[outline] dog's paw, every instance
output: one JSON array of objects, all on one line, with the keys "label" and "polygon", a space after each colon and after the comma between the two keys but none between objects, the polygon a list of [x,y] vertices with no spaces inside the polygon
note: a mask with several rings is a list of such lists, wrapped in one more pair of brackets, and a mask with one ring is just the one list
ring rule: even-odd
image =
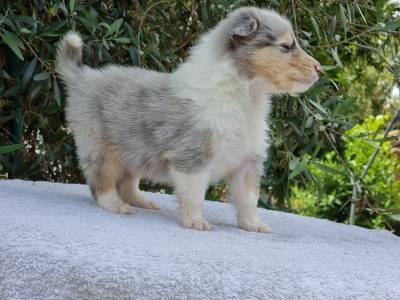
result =
[{"label": "dog's paw", "polygon": [[157,204],[153,202],[148,200],[141,195],[135,195],[134,197],[126,199],[124,201],[132,206],[144,209],[148,209],[159,210],[161,209]]},{"label": "dog's paw", "polygon": [[239,221],[239,227],[248,231],[258,232],[263,233],[272,233],[272,228],[265,224],[260,221],[261,220],[255,219],[257,220],[249,220],[251,221],[243,220]]},{"label": "dog's paw", "polygon": [[133,213],[133,208],[129,204],[123,203],[119,203],[117,207],[118,213],[127,214],[129,215]]},{"label": "dog's paw", "polygon": [[129,215],[133,213],[133,207],[128,204],[118,199],[112,198],[104,198],[100,197],[97,201],[98,208],[99,207],[115,213],[127,214]]},{"label": "dog's paw", "polygon": [[151,201],[141,198],[140,201],[133,201],[132,204],[133,206],[141,208],[146,209],[160,210],[161,208],[155,203]]},{"label": "dog's paw", "polygon": [[182,219],[182,223],[183,227],[184,227],[201,231],[209,231],[213,229],[212,225],[208,222],[202,218],[198,218],[194,219],[190,218],[184,218],[186,219]]},{"label": "dog's paw", "polygon": [[128,204],[122,202],[120,203],[116,203],[104,205],[98,204],[98,206],[109,211],[116,213],[127,214],[129,215],[133,213],[133,207]]},{"label": "dog's paw", "polygon": [[141,204],[143,206],[137,206],[145,209],[161,210],[160,206],[159,206],[155,203],[151,201],[147,201]]}]

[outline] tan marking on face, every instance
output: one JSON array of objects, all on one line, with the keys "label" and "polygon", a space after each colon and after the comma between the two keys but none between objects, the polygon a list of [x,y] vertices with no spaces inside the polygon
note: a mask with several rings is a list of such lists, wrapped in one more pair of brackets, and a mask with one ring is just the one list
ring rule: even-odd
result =
[{"label": "tan marking on face", "polygon": [[284,43],[290,46],[290,44],[291,46],[294,40],[295,40],[293,34],[290,32],[287,31],[283,33],[280,37],[278,41],[278,44],[280,44]]},{"label": "tan marking on face", "polygon": [[320,64],[317,61],[307,54],[297,45],[296,49],[292,50],[288,53],[283,52],[279,45],[284,44],[291,46],[295,40],[293,34],[290,32],[286,32],[281,35],[276,44],[276,46],[270,46],[255,50],[250,58],[250,69],[256,76],[264,78],[268,82],[278,91],[283,92],[290,92],[297,84],[311,85],[315,81],[317,74],[315,70],[315,66]]}]

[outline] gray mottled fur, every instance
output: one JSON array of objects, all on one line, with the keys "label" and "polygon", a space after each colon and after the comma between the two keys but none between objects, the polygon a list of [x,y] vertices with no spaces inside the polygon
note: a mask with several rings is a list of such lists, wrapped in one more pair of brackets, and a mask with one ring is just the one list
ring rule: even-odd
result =
[{"label": "gray mottled fur", "polygon": [[[82,128],[88,131],[87,138],[95,140],[98,145],[116,145],[120,152],[121,164],[137,171],[150,178],[155,177],[162,181],[168,178],[168,167],[170,163],[180,170],[184,171],[190,170],[204,163],[211,154],[209,132],[194,129],[192,110],[189,109],[190,101],[173,96],[169,87],[169,75],[137,68],[116,66],[111,66],[96,70],[85,67],[78,70],[74,82],[67,82],[68,97],[67,118],[71,128],[76,136],[81,134]],[[82,167],[89,182],[91,177],[98,173],[96,168],[100,168],[105,154],[103,149],[92,149],[88,151],[80,148],[85,146],[77,140],[78,153]]]}]

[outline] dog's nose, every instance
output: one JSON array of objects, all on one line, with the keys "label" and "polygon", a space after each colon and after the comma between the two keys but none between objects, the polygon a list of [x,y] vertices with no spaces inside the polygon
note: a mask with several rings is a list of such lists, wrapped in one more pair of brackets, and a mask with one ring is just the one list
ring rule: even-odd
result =
[{"label": "dog's nose", "polygon": [[321,75],[322,71],[322,68],[320,64],[315,64],[314,67],[318,75]]}]

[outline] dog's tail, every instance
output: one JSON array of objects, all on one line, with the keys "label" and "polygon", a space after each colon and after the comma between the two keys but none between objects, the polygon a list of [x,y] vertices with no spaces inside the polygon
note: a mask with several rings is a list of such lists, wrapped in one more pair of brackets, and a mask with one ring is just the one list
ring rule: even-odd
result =
[{"label": "dog's tail", "polygon": [[76,78],[81,69],[82,61],[82,49],[83,45],[82,40],[78,33],[74,32],[68,32],[59,43],[56,58],[56,71],[60,74],[62,78],[66,83],[73,82]]}]

